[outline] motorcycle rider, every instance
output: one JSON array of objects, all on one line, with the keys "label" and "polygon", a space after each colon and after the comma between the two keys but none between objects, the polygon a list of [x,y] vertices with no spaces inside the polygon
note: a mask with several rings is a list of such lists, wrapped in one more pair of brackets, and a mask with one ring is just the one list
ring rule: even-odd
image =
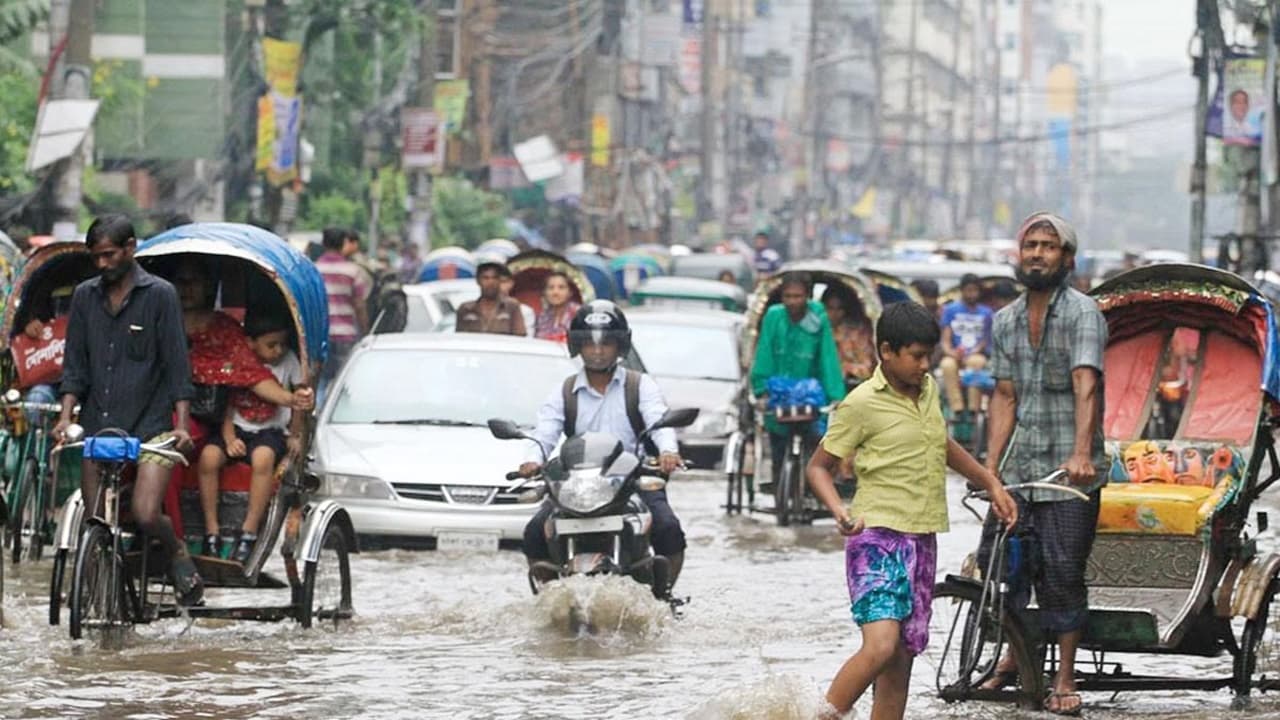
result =
[{"label": "motorcycle rider", "polygon": [[[561,436],[600,431],[614,436],[628,448],[636,448],[640,433],[660,420],[668,408],[654,379],[623,367],[619,361],[631,348],[631,332],[624,313],[610,300],[596,300],[582,306],[573,317],[568,332],[568,345],[571,356],[582,355],[583,369],[555,389],[540,408],[536,427],[531,434],[543,449],[531,448],[530,460],[521,465],[519,474],[530,478],[540,471],[544,451],[549,458]],[[669,558],[672,587],[678,578],[686,545],[681,525],[668,503],[665,490],[637,492],[652,514],[650,541],[655,553]],[[546,527],[554,508],[548,500],[525,527],[523,549],[532,568],[537,562],[551,559]],[[669,428],[656,431],[649,438],[658,450],[658,468],[667,475],[682,466],[675,431]]]}]

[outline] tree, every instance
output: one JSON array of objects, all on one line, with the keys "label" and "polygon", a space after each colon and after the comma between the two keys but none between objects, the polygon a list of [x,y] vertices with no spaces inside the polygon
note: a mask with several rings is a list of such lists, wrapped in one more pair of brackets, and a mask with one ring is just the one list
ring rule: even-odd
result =
[{"label": "tree", "polygon": [[477,188],[464,178],[440,177],[433,184],[431,241],[434,247],[457,245],[471,249],[488,239],[507,236],[505,220],[508,211],[507,202],[502,196]]}]

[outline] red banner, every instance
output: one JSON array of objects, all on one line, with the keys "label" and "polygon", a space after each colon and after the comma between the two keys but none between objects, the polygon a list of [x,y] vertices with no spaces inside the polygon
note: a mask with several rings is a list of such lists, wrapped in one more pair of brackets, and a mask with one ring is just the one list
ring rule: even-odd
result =
[{"label": "red banner", "polygon": [[11,342],[11,349],[17,369],[19,387],[24,390],[38,384],[52,384],[60,380],[63,370],[63,360],[66,340],[67,316],[61,316],[46,324],[38,339],[34,339],[23,333],[16,335]]}]

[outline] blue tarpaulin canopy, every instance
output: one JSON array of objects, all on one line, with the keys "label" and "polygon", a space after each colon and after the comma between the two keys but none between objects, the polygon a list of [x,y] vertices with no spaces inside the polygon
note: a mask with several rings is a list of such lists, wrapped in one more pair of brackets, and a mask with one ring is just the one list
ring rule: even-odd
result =
[{"label": "blue tarpaulin canopy", "polygon": [[254,226],[235,223],[193,223],[168,230],[143,242],[136,253],[139,259],[189,254],[239,258],[253,264],[272,280],[281,291],[292,312],[299,331],[303,362],[323,362],[327,355],[329,323],[327,297],[323,278],[314,265],[301,253],[277,235]]}]

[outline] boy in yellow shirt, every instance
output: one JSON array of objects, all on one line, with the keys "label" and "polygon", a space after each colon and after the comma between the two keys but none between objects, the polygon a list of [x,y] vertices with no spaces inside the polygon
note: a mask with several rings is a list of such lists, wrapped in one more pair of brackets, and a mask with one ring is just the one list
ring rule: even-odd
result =
[{"label": "boy in yellow shirt", "polygon": [[[936,568],[936,533],[947,531],[946,468],[950,467],[990,494],[995,514],[1012,527],[1018,508],[997,478],[948,436],[935,381],[930,372],[930,360],[941,334],[931,313],[917,303],[903,302],[886,307],[875,328],[880,365],[871,378],[849,393],[834,412],[829,429],[806,469],[809,485],[834,516],[839,530],[846,538],[846,572],[854,621],[860,626],[863,642],[858,652],[845,662],[830,686],[826,699],[841,714],[846,713],[869,686],[876,684],[871,718],[881,720],[904,716],[912,661],[926,646]],[[859,485],[851,507],[844,507],[832,481],[841,461],[852,457]]]}]

